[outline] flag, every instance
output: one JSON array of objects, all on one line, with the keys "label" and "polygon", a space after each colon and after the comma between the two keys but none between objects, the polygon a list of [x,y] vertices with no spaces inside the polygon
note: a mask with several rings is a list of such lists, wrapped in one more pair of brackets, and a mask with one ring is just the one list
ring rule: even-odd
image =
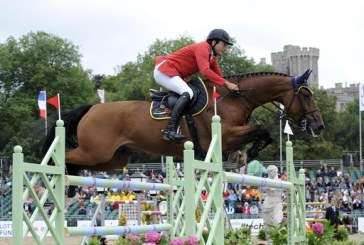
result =
[{"label": "flag", "polygon": [[40,91],[38,97],[38,105],[40,112],[40,117],[42,118],[46,118],[46,91]]},{"label": "flag", "polygon": [[105,93],[103,89],[97,89],[97,92],[100,98],[100,103],[105,103]]},{"label": "flag", "polygon": [[216,87],[214,85],[213,89],[212,98],[213,98],[214,106],[214,115],[217,115],[217,105],[216,98],[220,96],[216,91]]},{"label": "flag", "polygon": [[48,103],[52,105],[58,110],[59,110],[59,99],[58,95],[57,95],[53,97],[48,99],[47,102]]},{"label": "flag", "polygon": [[293,134],[292,130],[288,123],[288,120],[287,120],[285,125],[284,132],[285,133],[290,135],[294,135]]},{"label": "flag", "polygon": [[216,99],[221,95],[219,94],[214,90],[213,93],[212,97],[214,98],[212,99]]},{"label": "flag", "polygon": [[364,83],[359,83],[359,105],[360,111],[364,111]]}]

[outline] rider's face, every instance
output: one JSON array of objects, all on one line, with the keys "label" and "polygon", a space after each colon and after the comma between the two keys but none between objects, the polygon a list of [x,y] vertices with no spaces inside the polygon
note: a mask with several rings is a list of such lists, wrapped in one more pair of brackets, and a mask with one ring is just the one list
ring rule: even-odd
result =
[{"label": "rider's face", "polygon": [[227,51],[230,47],[230,45],[229,45],[223,41],[220,40],[215,46],[214,48],[215,52],[217,55],[221,55]]}]

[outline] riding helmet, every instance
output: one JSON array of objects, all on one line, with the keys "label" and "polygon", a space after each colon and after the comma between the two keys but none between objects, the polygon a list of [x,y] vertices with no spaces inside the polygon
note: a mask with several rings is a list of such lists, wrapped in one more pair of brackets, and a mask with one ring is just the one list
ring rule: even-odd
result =
[{"label": "riding helmet", "polygon": [[209,34],[207,38],[207,41],[218,39],[223,41],[229,45],[233,45],[234,44],[230,42],[230,37],[228,33],[225,30],[221,29],[213,29]]}]

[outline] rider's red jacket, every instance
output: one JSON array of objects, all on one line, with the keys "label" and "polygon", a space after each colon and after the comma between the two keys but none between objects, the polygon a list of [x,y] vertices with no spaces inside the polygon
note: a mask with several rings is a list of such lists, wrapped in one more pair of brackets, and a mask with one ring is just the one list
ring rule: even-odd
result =
[{"label": "rider's red jacket", "polygon": [[200,71],[203,76],[207,79],[221,86],[225,83],[225,80],[222,73],[216,58],[213,54],[211,46],[208,42],[204,41],[199,43],[189,45],[177,51],[166,56],[157,56],[155,60],[155,64],[157,65],[164,61],[166,61],[159,66],[158,70],[167,75],[171,77],[176,76],[180,76],[181,78],[185,78],[196,73]]}]

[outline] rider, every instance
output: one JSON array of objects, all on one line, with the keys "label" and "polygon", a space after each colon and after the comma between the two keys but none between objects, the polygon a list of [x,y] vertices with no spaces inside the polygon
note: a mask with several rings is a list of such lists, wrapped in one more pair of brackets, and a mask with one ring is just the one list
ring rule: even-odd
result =
[{"label": "rider", "polygon": [[233,45],[230,40],[229,34],[224,29],[214,29],[209,34],[206,41],[186,46],[166,56],[157,56],[155,62],[156,66],[154,70],[154,78],[156,82],[166,88],[179,94],[180,96],[175,105],[172,111],[168,126],[162,131],[162,136],[164,140],[172,140],[179,141],[186,138],[182,135],[177,133],[177,126],[183,112],[187,107],[193,96],[193,91],[186,83],[185,78],[200,71],[204,77],[220,86],[224,85],[230,90],[238,90],[238,86],[224,79],[216,57],[227,51],[229,47]]}]

